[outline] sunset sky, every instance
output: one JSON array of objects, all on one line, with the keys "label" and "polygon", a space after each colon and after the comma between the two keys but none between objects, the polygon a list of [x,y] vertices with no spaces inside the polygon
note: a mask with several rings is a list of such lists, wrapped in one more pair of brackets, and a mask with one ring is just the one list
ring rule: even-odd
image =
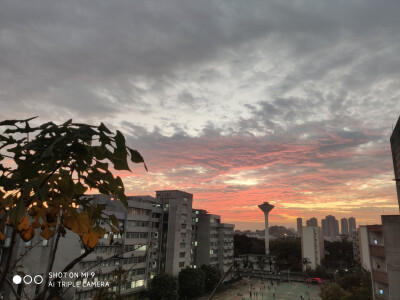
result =
[{"label": "sunset sky", "polygon": [[296,218],[324,217],[330,213],[338,218],[355,216],[358,224],[380,223],[380,214],[394,214],[399,212],[396,196],[389,138],[400,114],[400,2],[396,0],[346,0],[332,1],[310,0],[283,1],[195,0],[168,1],[100,0],[1,0],[0,8],[0,120],[39,116],[38,122],[63,122],[72,117],[75,121],[97,124],[101,122],[124,133],[130,145],[144,156],[149,172],[140,165],[133,166],[134,173],[121,173],[129,195],[147,194],[155,196],[155,190],[180,189],[194,194],[194,206],[222,216],[222,221],[236,224],[236,229],[262,229],[263,215],[256,205],[268,200],[277,207],[271,212],[270,224],[294,227]]}]

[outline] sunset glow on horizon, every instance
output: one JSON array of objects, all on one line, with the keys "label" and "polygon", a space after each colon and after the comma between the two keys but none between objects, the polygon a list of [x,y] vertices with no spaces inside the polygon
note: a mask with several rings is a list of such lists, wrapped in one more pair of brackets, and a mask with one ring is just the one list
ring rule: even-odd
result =
[{"label": "sunset glow on horizon", "polygon": [[[164,137],[157,141],[153,141],[148,148],[146,144],[131,140],[132,145],[139,145],[150,172],[145,172],[141,166],[133,166],[134,175],[122,174],[128,194],[136,195],[145,194],[155,196],[154,190],[175,189],[186,191],[194,194],[194,206],[222,216],[223,222],[235,223],[238,229],[263,229],[263,215],[257,205],[265,201],[269,201],[276,206],[270,217],[271,225],[282,225],[295,228],[296,217],[302,217],[304,221],[312,217],[323,218],[331,213],[338,219],[345,217],[355,217],[358,224],[373,224],[380,223],[380,214],[398,214],[398,208],[392,170],[389,142],[379,138],[380,143],[373,143],[366,138],[357,140],[339,137],[326,132],[326,136],[305,142],[290,141],[293,136],[284,137],[282,143],[270,140],[268,136],[257,137],[251,136],[216,136],[212,138],[200,137]],[[154,143],[162,148],[153,147]],[[370,138],[377,138],[377,133]]]}]

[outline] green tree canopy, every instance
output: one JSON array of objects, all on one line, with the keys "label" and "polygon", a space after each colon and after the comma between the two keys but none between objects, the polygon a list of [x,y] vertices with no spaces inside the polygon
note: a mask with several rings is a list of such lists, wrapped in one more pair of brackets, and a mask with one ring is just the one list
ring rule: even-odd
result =
[{"label": "green tree canopy", "polygon": [[222,276],[220,271],[216,266],[208,265],[203,265],[199,268],[204,272],[205,278],[205,291],[208,292],[212,292],[218,283]]},{"label": "green tree canopy", "polygon": [[322,300],[329,300],[333,299],[342,300],[372,300],[372,289],[371,284],[370,273],[363,269],[359,268],[360,269],[356,269],[354,273],[350,273],[338,278],[334,284],[330,284],[322,286],[321,294]]},{"label": "green tree canopy", "polygon": [[346,293],[343,288],[342,288],[336,283],[332,283],[330,284],[324,285],[321,290],[320,297],[321,295],[322,300],[338,300],[342,299],[342,297],[346,296]]},{"label": "green tree canopy", "polygon": [[179,298],[178,293],[178,285],[179,287],[178,279],[172,275],[167,273],[162,273],[157,275],[153,278],[148,290],[148,295],[151,300],[176,300]]},{"label": "green tree canopy", "polygon": [[186,267],[180,271],[178,278],[179,278],[179,293],[182,299],[189,299],[197,297],[204,293],[205,283],[205,275],[202,270],[198,268],[194,268]]}]

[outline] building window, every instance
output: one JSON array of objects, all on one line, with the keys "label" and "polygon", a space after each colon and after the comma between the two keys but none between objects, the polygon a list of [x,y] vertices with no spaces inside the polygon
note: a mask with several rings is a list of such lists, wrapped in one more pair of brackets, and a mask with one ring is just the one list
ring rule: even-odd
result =
[{"label": "building window", "polygon": [[129,211],[131,214],[138,215],[148,215],[150,214],[150,210],[143,209],[137,208],[130,208]]},{"label": "building window", "polygon": [[148,233],[132,232],[127,232],[126,234],[126,238],[146,238],[148,237]]},{"label": "building window", "polygon": [[144,280],[140,280],[136,281],[136,287],[139,287],[144,286]]},{"label": "building window", "polygon": [[183,243],[180,243],[180,248],[185,248],[185,245],[187,244]]},{"label": "building window", "polygon": [[186,229],[186,224],[181,224],[181,229]]},{"label": "building window", "polygon": [[4,247],[7,248],[5,247],[10,247],[11,239],[12,238],[7,237],[6,239],[5,237]]},{"label": "building window", "polygon": [[185,262],[179,262],[179,267],[182,268],[184,267]]},{"label": "building window", "polygon": [[146,251],[147,247],[147,245],[144,245],[140,246],[140,247],[135,250],[137,251]]},{"label": "building window", "polygon": [[184,258],[186,253],[185,252],[181,252],[180,254],[180,258]]}]

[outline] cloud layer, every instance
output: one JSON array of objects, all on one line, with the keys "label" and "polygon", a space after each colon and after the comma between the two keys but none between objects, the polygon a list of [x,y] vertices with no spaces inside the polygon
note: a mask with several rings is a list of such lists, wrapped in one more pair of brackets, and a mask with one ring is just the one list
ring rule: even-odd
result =
[{"label": "cloud layer", "polygon": [[122,129],[130,141],[144,156],[150,169],[148,174],[139,169],[134,177],[123,173],[129,193],[153,194],[154,190],[165,188],[182,189],[195,194],[196,206],[222,215],[224,220],[248,226],[258,226],[263,219],[256,205],[264,201],[274,202],[277,206],[272,215],[273,223],[290,224],[297,217],[325,216],[330,213],[340,217],[354,215],[363,223],[379,222],[379,213],[397,213],[389,140],[391,129],[400,112],[400,18],[400,3],[396,1],[342,1],[326,2],[307,0],[293,2],[273,1],[189,1],[151,2],[123,0],[105,1],[3,0],[0,7],[0,118],[23,118],[38,114],[41,121],[53,120],[61,122],[71,117],[78,121],[93,123],[103,121],[113,127]]}]

